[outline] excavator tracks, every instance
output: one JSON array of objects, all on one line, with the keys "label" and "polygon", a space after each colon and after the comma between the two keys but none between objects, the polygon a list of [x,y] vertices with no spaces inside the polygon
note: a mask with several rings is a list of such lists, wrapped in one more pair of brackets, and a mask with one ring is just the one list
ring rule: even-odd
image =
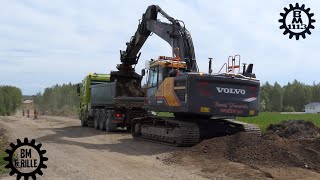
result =
[{"label": "excavator tracks", "polygon": [[176,120],[173,118],[146,117],[145,117],[143,118],[137,118],[132,121],[132,134],[135,139],[156,142],[163,144],[166,144],[176,146],[191,146],[199,143],[200,139],[200,135],[199,128],[197,124],[192,122],[187,122]]},{"label": "excavator tracks", "polygon": [[233,125],[235,125],[239,126],[243,128],[243,132],[249,133],[252,134],[261,136],[261,131],[259,127],[259,126],[256,125],[243,122],[230,119],[224,119],[224,121]]},{"label": "excavator tracks", "polygon": [[[136,118],[132,121],[132,135],[134,139],[146,141],[175,146],[192,146],[198,143],[203,139],[218,137],[216,131],[225,131],[221,134],[226,135],[231,135],[240,132],[244,132],[260,136],[261,132],[259,127],[255,125],[229,119],[222,119],[216,120],[212,119],[209,124],[214,126],[208,126],[207,133],[209,130],[209,136],[208,134],[203,138],[203,132],[199,129],[200,125],[196,121],[192,122],[188,122],[179,120],[172,118],[164,118],[153,116],[146,117]],[[215,124],[221,124],[217,127]]]}]

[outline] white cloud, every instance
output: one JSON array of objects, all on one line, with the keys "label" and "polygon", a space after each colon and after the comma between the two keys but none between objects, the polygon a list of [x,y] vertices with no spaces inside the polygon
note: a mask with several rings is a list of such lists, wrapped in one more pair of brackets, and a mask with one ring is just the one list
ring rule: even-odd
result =
[{"label": "white cloud", "polygon": [[[129,41],[137,27],[138,22],[148,5],[157,4],[171,16],[184,21],[193,38],[198,63],[202,71],[207,71],[207,57],[214,57],[214,69],[218,71],[229,55],[240,54],[243,60],[255,63],[255,70],[258,77],[263,81],[278,81],[285,83],[296,78],[307,83],[318,82],[316,66],[320,66],[320,61],[317,61],[320,36],[319,31],[320,3],[316,1],[297,1],[305,4],[315,13],[316,27],[306,39],[297,41],[282,35],[282,30],[279,29],[279,13],[290,3],[296,3],[296,1],[255,1],[251,0],[241,1],[213,1],[209,0],[189,1],[171,1],[167,0],[157,1],[89,1],[79,0],[67,1],[32,0],[28,1],[3,1],[0,10],[0,83],[20,86],[25,94],[33,94],[41,90],[46,86],[50,86],[58,83],[79,82],[88,72],[103,72],[107,73],[115,69],[116,64],[120,63],[119,56],[119,50],[125,48],[125,42]],[[170,46],[159,38],[153,35],[148,40],[142,50],[141,62],[137,66],[137,71],[144,67],[144,61],[158,56],[171,54]]]}]

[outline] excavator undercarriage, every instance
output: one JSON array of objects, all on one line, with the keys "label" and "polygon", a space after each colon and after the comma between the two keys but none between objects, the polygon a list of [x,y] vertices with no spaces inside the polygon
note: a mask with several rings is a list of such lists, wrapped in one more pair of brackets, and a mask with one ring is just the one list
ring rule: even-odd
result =
[{"label": "excavator undercarriage", "polygon": [[233,120],[234,119],[211,119],[207,120],[201,119],[191,119],[187,121],[178,120],[174,118],[167,118],[154,116],[145,117],[137,118],[132,121],[132,134],[135,139],[156,142],[176,146],[192,146],[198,143],[204,139],[235,134],[239,132],[244,132],[249,133],[260,136],[261,132],[259,127],[255,125]]}]

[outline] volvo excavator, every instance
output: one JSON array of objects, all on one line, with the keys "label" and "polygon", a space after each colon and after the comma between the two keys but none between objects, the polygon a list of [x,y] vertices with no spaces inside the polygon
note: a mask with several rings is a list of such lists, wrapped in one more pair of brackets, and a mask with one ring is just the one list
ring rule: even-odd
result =
[{"label": "volvo excavator", "polygon": [[[118,70],[111,72],[111,77],[112,81],[128,82],[133,81],[141,82],[142,77],[147,73],[147,84],[140,88],[145,91],[144,95],[145,99],[143,109],[149,112],[168,112],[174,115],[171,117],[161,117],[153,115],[145,115],[131,120],[131,129],[132,135],[135,139],[153,141],[178,146],[191,146],[199,143],[202,139],[244,132],[260,135],[261,133],[258,126],[237,121],[234,119],[237,117],[257,116],[259,112],[259,97],[260,83],[253,72],[253,64],[240,66],[240,56],[229,57],[228,62],[220,69],[219,73],[213,73],[211,68],[212,60],[209,61],[209,72],[205,73],[199,72],[192,39],[190,33],[186,28],[183,21],[175,19],[167,14],[158,5],[151,5],[147,9],[139,23],[137,30],[128,43],[126,43],[126,50],[120,52],[121,64],[116,65]],[[139,61],[140,53],[138,53],[152,32],[167,42],[172,48],[172,57],[161,56],[157,59],[151,59],[146,65],[146,69],[142,69],[142,75],[137,74],[134,67]],[[157,19],[159,13],[169,21],[163,22]]]}]

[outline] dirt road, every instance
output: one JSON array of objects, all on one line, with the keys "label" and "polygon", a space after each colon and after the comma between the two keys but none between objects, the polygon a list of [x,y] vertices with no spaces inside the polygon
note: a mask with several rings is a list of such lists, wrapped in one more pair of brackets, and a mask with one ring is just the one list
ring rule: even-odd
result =
[{"label": "dirt road", "polygon": [[[119,131],[114,133],[109,133],[96,130],[92,128],[84,128],[80,127],[80,123],[78,119],[48,116],[43,116],[38,120],[34,120],[23,117],[15,116],[9,117],[0,117],[0,128],[5,128],[9,141],[15,142],[17,138],[23,139],[25,137],[36,139],[36,142],[43,144],[43,149],[47,150],[46,156],[50,159],[47,163],[48,168],[42,171],[45,174],[38,179],[137,179],[141,180],[148,179],[207,179],[258,179],[320,179],[320,174],[306,169],[293,167],[258,167],[230,161],[226,159],[223,155],[219,155],[218,151],[209,152],[211,156],[204,155],[201,145],[186,149],[151,143],[133,140],[130,134],[123,131]],[[172,154],[178,154],[179,160],[175,163],[171,163],[165,160],[172,158]],[[214,148],[221,149],[225,142],[220,145],[215,145]],[[7,175],[1,179],[16,179]],[[214,139],[211,141],[219,141],[219,139]]]},{"label": "dirt road", "polygon": [[[168,155],[166,154],[181,148],[171,147],[145,142],[136,141],[132,139],[131,135],[125,132],[121,132],[109,133],[96,130],[92,128],[83,128],[79,126],[80,122],[76,119],[57,117],[43,116],[38,120],[34,120],[15,116],[13,117],[0,117],[0,127],[6,129],[9,141],[14,142],[18,138],[22,139],[25,137],[36,139],[36,143],[43,143],[43,149],[47,150],[46,156],[50,159],[47,163],[47,169],[43,170],[44,174],[40,179],[140,179],[205,179],[191,169],[180,166],[163,164],[162,160]],[[6,176],[1,179],[15,179],[15,177]]]}]

